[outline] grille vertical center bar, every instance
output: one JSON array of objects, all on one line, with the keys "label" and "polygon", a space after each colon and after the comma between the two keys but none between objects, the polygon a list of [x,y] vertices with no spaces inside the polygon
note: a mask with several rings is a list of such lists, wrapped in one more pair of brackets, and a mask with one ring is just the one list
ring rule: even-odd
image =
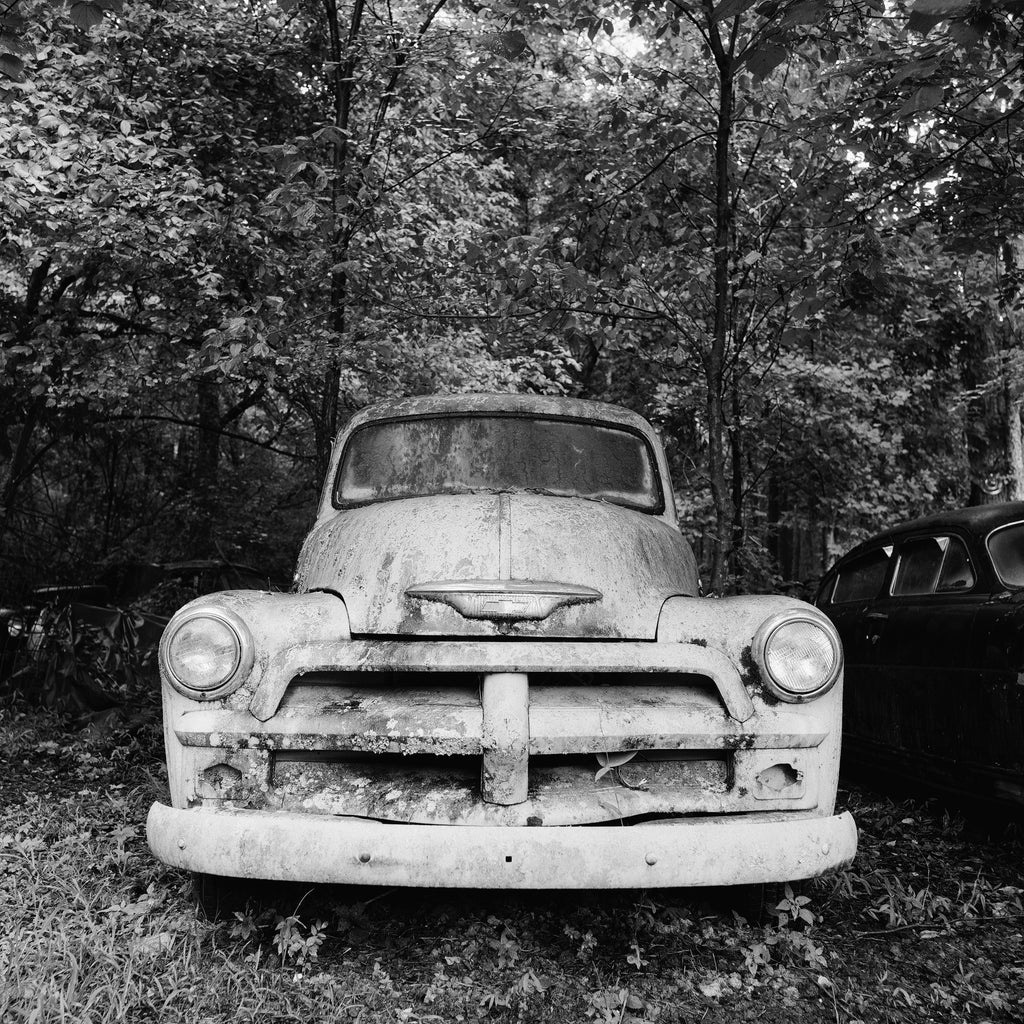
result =
[{"label": "grille vertical center bar", "polygon": [[498,520],[499,540],[499,569],[498,578],[502,580],[512,580],[512,542],[511,499],[507,493],[498,494],[499,510]]},{"label": "grille vertical center bar", "polygon": [[481,796],[484,801],[495,804],[510,805],[525,802],[528,790],[529,734],[529,693],[528,676],[523,673],[494,673],[483,676],[481,696],[483,713],[482,740]]}]

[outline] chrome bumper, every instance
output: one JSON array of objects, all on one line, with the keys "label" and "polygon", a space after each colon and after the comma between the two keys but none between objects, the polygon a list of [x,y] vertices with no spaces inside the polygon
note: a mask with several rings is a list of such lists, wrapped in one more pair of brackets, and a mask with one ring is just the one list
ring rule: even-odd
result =
[{"label": "chrome bumper", "polygon": [[223,876],[327,883],[458,888],[531,889],[637,888],[729,885],[810,878],[852,862],[857,846],[856,826],[850,813],[824,817],[778,815],[758,820],[724,816],[680,819],[632,826],[552,827],[500,827],[445,825],[388,824],[362,819],[309,814],[200,808],[178,809],[155,803],[146,822],[149,845],[155,856],[171,866]]}]

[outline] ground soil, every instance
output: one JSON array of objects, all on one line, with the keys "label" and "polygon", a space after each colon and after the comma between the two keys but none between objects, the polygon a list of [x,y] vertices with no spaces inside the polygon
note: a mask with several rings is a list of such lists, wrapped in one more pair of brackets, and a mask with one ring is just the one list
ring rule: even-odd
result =
[{"label": "ground soil", "polygon": [[932,801],[890,799],[878,792],[849,786],[840,796],[859,821],[860,851],[853,867],[788,895],[766,925],[756,927],[736,917],[721,893],[684,891],[531,893],[271,888],[223,922],[210,924],[197,914],[189,877],[153,861],[144,843],[144,814],[165,787],[159,730],[154,715],[119,716],[83,731],[53,715],[11,707],[0,710],[0,879],[0,1020],[173,1020],[201,1022],[297,1018],[423,1021],[477,1020],[642,1022],[1013,1021],[1024,1019],[1024,835],[1018,823],[971,820]]}]

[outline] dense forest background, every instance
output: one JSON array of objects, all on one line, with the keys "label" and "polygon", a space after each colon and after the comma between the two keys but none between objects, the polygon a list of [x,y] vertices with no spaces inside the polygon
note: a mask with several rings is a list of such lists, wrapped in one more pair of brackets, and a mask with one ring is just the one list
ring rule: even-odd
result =
[{"label": "dense forest background", "polygon": [[945,506],[1023,496],[1022,399],[1024,0],[675,0],[606,4],[438,0],[85,0],[0,0],[0,597],[7,601],[42,583],[87,582],[117,562],[212,557],[247,563],[287,583],[337,430],[356,409],[381,397],[432,392],[512,390],[607,399],[636,408],[659,426],[670,452],[685,530],[700,553],[706,590],[774,589],[812,582],[840,551],[880,525]]}]

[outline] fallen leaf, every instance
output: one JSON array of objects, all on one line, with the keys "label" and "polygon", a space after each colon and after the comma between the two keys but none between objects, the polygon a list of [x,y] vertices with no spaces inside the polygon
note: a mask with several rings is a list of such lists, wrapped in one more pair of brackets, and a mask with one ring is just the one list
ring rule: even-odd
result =
[{"label": "fallen leaf", "polygon": [[174,939],[172,933],[164,931],[153,935],[142,937],[131,942],[128,948],[133,955],[148,956],[155,956],[168,951],[172,948]]}]

